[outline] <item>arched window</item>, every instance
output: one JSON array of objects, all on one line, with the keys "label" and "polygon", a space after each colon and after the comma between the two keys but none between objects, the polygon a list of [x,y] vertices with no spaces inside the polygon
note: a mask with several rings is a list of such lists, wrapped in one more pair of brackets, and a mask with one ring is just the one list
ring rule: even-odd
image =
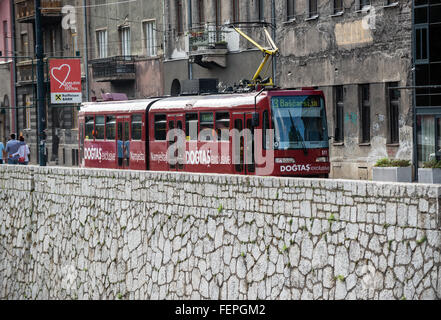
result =
[{"label": "arched window", "polygon": [[180,83],[178,79],[174,79],[176,80],[173,80],[171,88],[171,96],[179,96],[181,92],[181,87]]}]

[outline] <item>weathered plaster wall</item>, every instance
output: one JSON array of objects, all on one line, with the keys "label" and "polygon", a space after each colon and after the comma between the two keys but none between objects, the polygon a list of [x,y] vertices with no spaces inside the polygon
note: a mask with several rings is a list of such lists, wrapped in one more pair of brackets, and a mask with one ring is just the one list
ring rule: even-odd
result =
[{"label": "weathered plaster wall", "polygon": [[[347,0],[343,2],[344,10],[343,14],[334,14],[333,1],[318,1],[318,17],[308,20],[307,1],[296,1],[295,21],[286,21],[286,2],[276,2],[277,26],[276,42],[280,47],[277,72],[278,84],[283,88],[310,86],[317,86],[326,92],[329,131],[333,136],[335,124],[335,111],[334,86],[344,85],[344,144],[331,145],[332,177],[371,179],[371,168],[377,159],[384,157],[412,160],[412,98],[410,90],[400,90],[401,96],[399,115],[400,138],[398,144],[390,144],[389,134],[387,90],[387,82],[398,82],[400,86],[410,86],[412,82],[411,75],[411,39],[412,35],[411,0],[397,1],[398,6],[384,7],[384,0],[371,0],[373,7],[368,13],[358,10],[357,0]],[[371,120],[371,144],[360,145],[361,128],[359,84],[370,84]]]},{"label": "weathered plaster wall", "polygon": [[330,299],[441,299],[441,271],[440,186],[430,185],[376,183],[361,181],[290,179],[214,175],[4,166],[0,166],[0,299],[115,299],[120,298],[143,299]]}]

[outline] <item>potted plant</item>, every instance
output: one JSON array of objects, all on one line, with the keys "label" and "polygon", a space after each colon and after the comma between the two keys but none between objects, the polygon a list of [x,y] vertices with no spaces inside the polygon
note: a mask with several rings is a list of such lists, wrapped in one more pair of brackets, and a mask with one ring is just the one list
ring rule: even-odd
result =
[{"label": "potted plant", "polygon": [[423,164],[423,168],[419,168],[418,171],[418,182],[423,183],[432,183],[441,184],[441,161],[433,160],[426,162]]},{"label": "potted plant", "polygon": [[386,158],[378,160],[373,169],[373,180],[376,181],[402,182],[412,182],[412,169],[411,164],[409,160],[405,160],[397,159],[394,160]]}]

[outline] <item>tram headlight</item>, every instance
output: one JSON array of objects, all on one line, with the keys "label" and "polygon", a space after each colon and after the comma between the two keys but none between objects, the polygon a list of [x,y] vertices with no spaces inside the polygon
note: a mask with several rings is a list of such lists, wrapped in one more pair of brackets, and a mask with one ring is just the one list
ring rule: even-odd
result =
[{"label": "tram headlight", "polygon": [[276,158],[275,161],[275,163],[282,164],[290,163],[294,163],[296,162],[294,158]]},{"label": "tram headlight", "polygon": [[328,162],[328,157],[318,157],[316,160],[316,162]]}]

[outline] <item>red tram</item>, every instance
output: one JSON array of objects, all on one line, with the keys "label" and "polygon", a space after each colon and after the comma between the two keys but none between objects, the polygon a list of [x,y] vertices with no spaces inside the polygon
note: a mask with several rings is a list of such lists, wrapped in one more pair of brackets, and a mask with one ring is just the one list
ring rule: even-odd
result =
[{"label": "red tram", "polygon": [[196,96],[187,96],[128,101],[120,101],[83,104],[79,116],[79,162],[82,167],[141,170],[170,171],[256,175],[328,177],[330,171],[329,154],[329,143],[324,95],[322,91],[311,89],[301,90],[266,90],[261,92]]}]

